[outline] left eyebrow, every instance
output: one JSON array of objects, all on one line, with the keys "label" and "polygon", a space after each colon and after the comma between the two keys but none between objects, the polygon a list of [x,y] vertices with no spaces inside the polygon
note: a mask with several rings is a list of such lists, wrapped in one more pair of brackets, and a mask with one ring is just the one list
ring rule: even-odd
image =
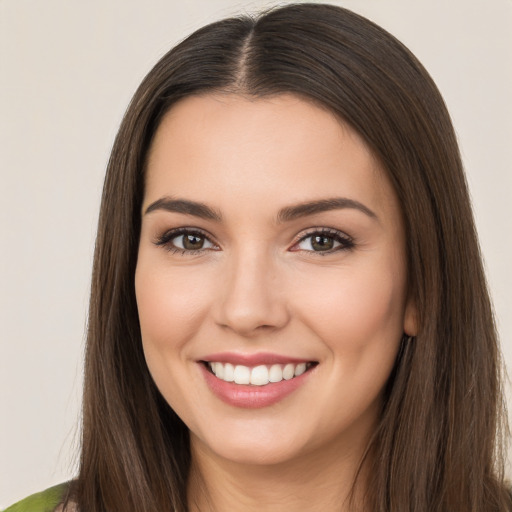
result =
[{"label": "left eyebrow", "polygon": [[337,209],[355,209],[363,213],[373,219],[378,220],[377,215],[369,208],[360,202],[347,198],[339,197],[337,198],[331,198],[307,202],[283,208],[279,212],[277,218],[277,222],[280,223],[291,221],[302,217]]},{"label": "left eyebrow", "polygon": [[182,199],[174,199],[170,197],[162,197],[149,205],[144,213],[145,215],[157,210],[161,210],[195,216],[203,219],[216,221],[218,222],[222,221],[220,213],[216,212],[214,209],[203,203]]}]

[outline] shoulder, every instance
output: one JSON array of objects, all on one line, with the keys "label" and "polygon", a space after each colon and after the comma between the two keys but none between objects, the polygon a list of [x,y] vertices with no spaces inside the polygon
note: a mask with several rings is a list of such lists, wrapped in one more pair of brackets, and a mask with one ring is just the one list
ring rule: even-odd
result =
[{"label": "shoulder", "polygon": [[64,483],[50,488],[44,491],[30,496],[14,504],[3,511],[4,512],[53,512],[63,499],[69,486],[69,483]]}]

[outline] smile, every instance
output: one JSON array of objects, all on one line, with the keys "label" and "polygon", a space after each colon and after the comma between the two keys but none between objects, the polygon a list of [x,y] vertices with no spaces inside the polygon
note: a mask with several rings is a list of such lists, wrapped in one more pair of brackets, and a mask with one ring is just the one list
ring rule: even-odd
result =
[{"label": "smile", "polygon": [[272,383],[278,383],[284,380],[290,380],[303,374],[312,367],[314,363],[310,362],[264,365],[260,365],[252,367],[238,364],[234,365],[230,363],[216,362],[207,362],[208,368],[217,378],[226,382],[233,382],[240,385],[265,386]]},{"label": "smile", "polygon": [[225,352],[207,356],[197,361],[205,382],[210,390],[215,396],[231,406],[239,408],[260,408],[270,406],[279,402],[303,386],[315,371],[318,365],[318,361],[310,361],[275,354],[263,353],[244,355]]}]

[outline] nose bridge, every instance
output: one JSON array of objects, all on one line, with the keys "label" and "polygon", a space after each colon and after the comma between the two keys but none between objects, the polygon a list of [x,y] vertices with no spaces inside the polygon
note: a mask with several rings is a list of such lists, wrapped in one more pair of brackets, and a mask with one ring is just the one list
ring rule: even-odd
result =
[{"label": "nose bridge", "polygon": [[264,327],[268,329],[275,329],[283,326],[287,321],[287,310],[282,291],[279,287],[280,280],[278,264],[267,249],[260,247],[247,246],[234,251],[228,259],[219,314],[218,323],[245,336],[250,336]]}]

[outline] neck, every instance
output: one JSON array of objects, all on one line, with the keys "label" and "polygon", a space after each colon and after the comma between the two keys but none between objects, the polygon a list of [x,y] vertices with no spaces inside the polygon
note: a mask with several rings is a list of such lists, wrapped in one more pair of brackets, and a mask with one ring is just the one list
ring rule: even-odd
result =
[{"label": "neck", "polygon": [[329,446],[323,451],[316,450],[314,454],[306,454],[297,459],[270,465],[261,464],[255,465],[240,463],[227,460],[214,454],[198,438],[193,438],[191,443],[192,451],[192,465],[188,489],[190,512],[226,512],[234,510],[243,510],[247,512],[281,512],[286,509],[301,512],[320,510],[327,512],[354,512],[363,510],[361,504],[366,480],[364,466],[355,482],[364,447]]}]

